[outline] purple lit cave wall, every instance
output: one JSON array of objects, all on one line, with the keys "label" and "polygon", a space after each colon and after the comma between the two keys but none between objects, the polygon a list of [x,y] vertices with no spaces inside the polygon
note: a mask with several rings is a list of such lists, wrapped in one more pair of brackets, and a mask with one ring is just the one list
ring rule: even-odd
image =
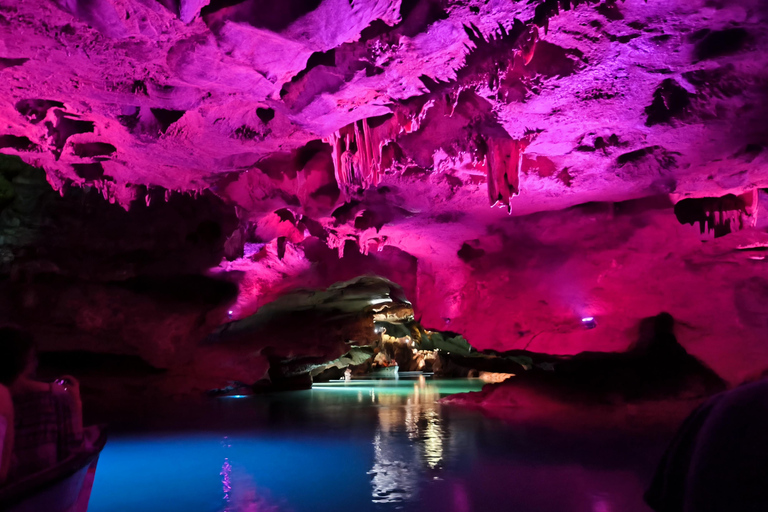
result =
[{"label": "purple lit cave wall", "polygon": [[[768,3],[762,0],[509,1],[505,0],[326,0],[304,1],[0,0],[0,316],[32,330],[45,352],[131,358],[164,393],[189,393],[266,378],[277,360],[323,365],[375,340],[371,318],[360,313],[385,292],[378,281],[339,291],[333,284],[375,274],[399,285],[423,328],[460,334],[477,350],[520,350],[559,355],[624,351],[636,341],[642,320],[666,310],[675,317],[679,343],[731,385],[768,369],[768,30]],[[319,314],[321,304],[346,304],[340,316]]]}]

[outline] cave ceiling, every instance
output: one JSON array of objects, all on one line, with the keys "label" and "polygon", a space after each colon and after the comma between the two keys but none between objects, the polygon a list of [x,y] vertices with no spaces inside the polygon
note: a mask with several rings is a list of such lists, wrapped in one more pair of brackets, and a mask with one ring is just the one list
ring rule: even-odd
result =
[{"label": "cave ceiling", "polygon": [[[294,243],[311,233],[337,248],[354,239],[362,250],[405,241],[405,235],[435,226],[441,237],[447,224],[472,218],[486,225],[501,217],[562,208],[593,201],[619,201],[661,194],[673,199],[740,194],[768,185],[765,144],[768,140],[768,53],[764,52],[768,6],[762,0],[708,1],[654,0],[597,1],[423,0],[162,0],[0,0],[0,150],[44,169],[53,187],[90,186],[124,207],[153,199],[153,189],[198,194],[208,189],[237,207],[238,216],[265,242],[279,235]],[[303,218],[302,229],[275,228],[284,220],[294,224]]]},{"label": "cave ceiling", "polygon": [[[0,274],[0,312],[31,329],[53,349],[138,355],[158,369],[187,364],[186,376],[216,369],[216,380],[258,381],[268,368],[268,354],[332,361],[373,332],[368,318],[362,334],[336,327],[318,336],[307,322],[288,325],[294,334],[255,339],[261,351],[192,346],[224,323],[244,319],[271,302],[286,305],[296,289],[333,291],[333,284],[374,273],[399,284],[410,302],[400,301],[427,328],[460,333],[478,349],[527,349],[559,354],[627,349],[642,319],[667,310],[680,320],[686,346],[732,383],[765,368],[766,258],[768,215],[768,3],[763,0],[282,0],[0,0]],[[599,329],[584,330],[581,317],[598,317]]]}]

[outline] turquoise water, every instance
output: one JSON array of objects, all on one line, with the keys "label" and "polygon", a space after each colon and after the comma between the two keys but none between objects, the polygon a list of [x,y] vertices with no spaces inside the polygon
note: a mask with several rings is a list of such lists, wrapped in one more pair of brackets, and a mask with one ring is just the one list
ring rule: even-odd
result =
[{"label": "turquoise water", "polygon": [[457,512],[507,510],[528,511],[645,512],[640,498],[661,446],[647,446],[640,440],[602,434],[586,439],[564,439],[561,432],[516,427],[487,418],[477,412],[438,404],[436,400],[448,394],[481,389],[481,381],[420,381],[356,381],[317,385],[311,390],[243,398],[219,398],[190,415],[170,417],[156,431],[112,435],[100,459],[90,503],[89,512],[206,512],[444,510]]}]

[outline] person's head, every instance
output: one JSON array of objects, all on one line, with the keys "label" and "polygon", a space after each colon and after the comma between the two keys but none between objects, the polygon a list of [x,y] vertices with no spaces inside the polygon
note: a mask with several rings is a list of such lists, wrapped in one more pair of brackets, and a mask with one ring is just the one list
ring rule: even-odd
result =
[{"label": "person's head", "polygon": [[34,346],[32,336],[27,332],[19,328],[11,326],[0,326],[0,384],[10,386],[21,376],[32,371],[34,364]]}]

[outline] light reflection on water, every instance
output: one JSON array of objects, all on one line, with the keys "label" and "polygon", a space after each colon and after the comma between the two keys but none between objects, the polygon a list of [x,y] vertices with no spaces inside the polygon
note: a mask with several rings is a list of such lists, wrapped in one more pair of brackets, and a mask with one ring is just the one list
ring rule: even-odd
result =
[{"label": "light reflection on water", "polygon": [[[413,393],[407,396],[405,406],[399,407],[402,401],[400,396],[380,393],[376,403],[382,407],[377,408],[379,424],[374,437],[374,464],[368,474],[372,476],[373,496],[373,503],[395,503],[411,499],[415,496],[419,479],[417,474],[423,465],[434,470],[440,465],[443,455],[443,430],[437,404],[440,395],[435,387],[427,386],[423,376],[418,382],[413,384]],[[403,431],[411,443],[403,445],[401,438]]]},{"label": "light reflection on water", "polygon": [[[476,412],[439,405],[438,399],[450,393],[480,389],[481,381],[429,381],[349,381],[315,386],[314,390],[234,400],[218,400],[199,414],[212,420],[209,429],[202,431],[113,436],[101,457],[89,512],[125,512],[139,510],[149,512],[263,512],[425,510],[456,512],[508,510],[546,512],[644,512],[640,497],[657,453],[637,440],[596,434],[593,439],[563,439],[562,433],[515,428],[481,416]],[[611,454],[623,450],[626,445],[635,447],[627,453]]]}]

